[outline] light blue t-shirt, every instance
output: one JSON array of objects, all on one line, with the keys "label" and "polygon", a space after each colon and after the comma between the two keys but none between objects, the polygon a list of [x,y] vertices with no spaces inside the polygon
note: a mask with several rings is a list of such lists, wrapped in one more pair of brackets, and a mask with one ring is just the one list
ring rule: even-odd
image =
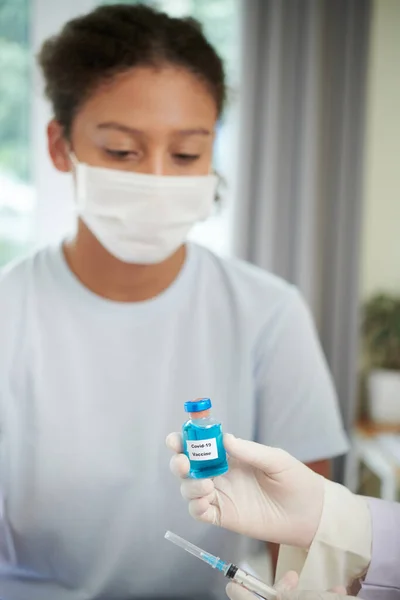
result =
[{"label": "light blue t-shirt", "polygon": [[347,450],[334,390],[310,315],[297,290],[281,280],[247,264],[218,257],[202,247],[190,243],[185,264],[175,283],[154,300],[129,304],[110,302],[91,293],[70,272],[60,247],[46,248],[4,272],[0,279],[0,594],[5,600],[125,600],[129,598],[199,596],[204,598],[211,590],[223,595],[224,581],[218,573],[162,539],[167,528],[227,560],[236,560],[240,537],[191,520],[168,466],[170,455],[164,444],[167,433],[179,429],[185,418],[183,403],[203,395],[213,399],[213,415],[223,423],[224,431],[284,448],[305,462],[336,456]]}]

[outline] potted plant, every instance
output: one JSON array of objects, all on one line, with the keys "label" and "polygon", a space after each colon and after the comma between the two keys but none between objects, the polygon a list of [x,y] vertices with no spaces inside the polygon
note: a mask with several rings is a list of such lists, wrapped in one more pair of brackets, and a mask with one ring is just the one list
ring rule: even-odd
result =
[{"label": "potted plant", "polygon": [[376,423],[400,423],[400,296],[384,294],[379,294],[367,301],[363,308],[362,331],[364,358],[368,372],[367,384],[370,418]]}]

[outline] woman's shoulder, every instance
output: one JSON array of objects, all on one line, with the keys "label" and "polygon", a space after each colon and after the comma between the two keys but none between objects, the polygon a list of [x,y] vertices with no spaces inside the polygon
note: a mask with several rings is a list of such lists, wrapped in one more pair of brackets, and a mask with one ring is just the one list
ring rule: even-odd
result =
[{"label": "woman's shoulder", "polygon": [[202,262],[208,279],[213,280],[213,285],[220,287],[225,288],[226,292],[243,299],[252,299],[254,303],[258,301],[264,304],[282,304],[300,295],[297,288],[282,278],[272,273],[243,260],[229,256],[221,256],[214,253],[203,247],[199,247],[199,251],[202,256]]},{"label": "woman's shoulder", "polygon": [[15,259],[8,263],[0,269],[0,309],[4,310],[6,304],[11,311],[11,308],[17,309],[19,299],[26,299],[30,288],[40,274],[42,265],[49,255],[51,251],[51,247],[45,247],[37,249],[26,255]]},{"label": "woman's shoulder", "polygon": [[0,346],[0,380],[4,381],[11,373],[11,365],[20,364],[14,358],[21,355],[20,350],[25,341],[27,333],[26,328],[26,307],[29,302],[31,274],[34,267],[34,254],[25,257],[16,259],[0,269],[0,337],[3,343]]},{"label": "woman's shoulder", "polygon": [[5,298],[9,297],[9,295],[14,295],[22,286],[31,261],[30,255],[29,257],[18,258],[9,262],[4,266],[0,268],[0,301]]},{"label": "woman's shoulder", "polygon": [[12,260],[2,267],[0,269],[0,290],[8,288],[12,289],[21,285],[28,274],[34,270],[40,257],[48,251],[48,247],[40,249],[37,249],[27,254],[25,254]]}]

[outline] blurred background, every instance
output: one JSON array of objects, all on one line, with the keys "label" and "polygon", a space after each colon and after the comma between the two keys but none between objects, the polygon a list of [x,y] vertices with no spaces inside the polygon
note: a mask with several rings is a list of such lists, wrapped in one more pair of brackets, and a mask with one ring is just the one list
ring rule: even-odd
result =
[{"label": "blurred background", "polygon": [[[149,4],[175,15],[192,15],[203,23],[208,37],[225,60],[231,91],[228,108],[220,124],[215,152],[215,168],[224,176],[223,203],[214,216],[192,233],[194,239],[220,253],[236,255],[272,271],[298,285],[312,308],[339,394],[344,422],[352,441],[352,451],[346,461],[336,464],[336,477],[345,481],[352,489],[390,499],[398,497],[400,468],[400,0],[147,0]],[[43,40],[58,30],[66,20],[92,9],[98,0],[0,0],[0,267],[35,248],[61,238],[73,225],[71,179],[54,171],[47,156],[45,130],[50,114],[34,58]]]}]

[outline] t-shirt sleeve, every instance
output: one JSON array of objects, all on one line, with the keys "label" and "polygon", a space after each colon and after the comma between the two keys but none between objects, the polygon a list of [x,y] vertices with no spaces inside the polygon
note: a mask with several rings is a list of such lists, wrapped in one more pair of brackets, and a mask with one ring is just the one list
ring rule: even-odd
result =
[{"label": "t-shirt sleeve", "polygon": [[283,306],[265,326],[259,338],[256,351],[257,412],[256,439],[261,443],[282,448],[304,462],[311,462],[341,455],[348,451],[348,442],[343,428],[336,393],[310,312],[298,291],[293,288]]}]

